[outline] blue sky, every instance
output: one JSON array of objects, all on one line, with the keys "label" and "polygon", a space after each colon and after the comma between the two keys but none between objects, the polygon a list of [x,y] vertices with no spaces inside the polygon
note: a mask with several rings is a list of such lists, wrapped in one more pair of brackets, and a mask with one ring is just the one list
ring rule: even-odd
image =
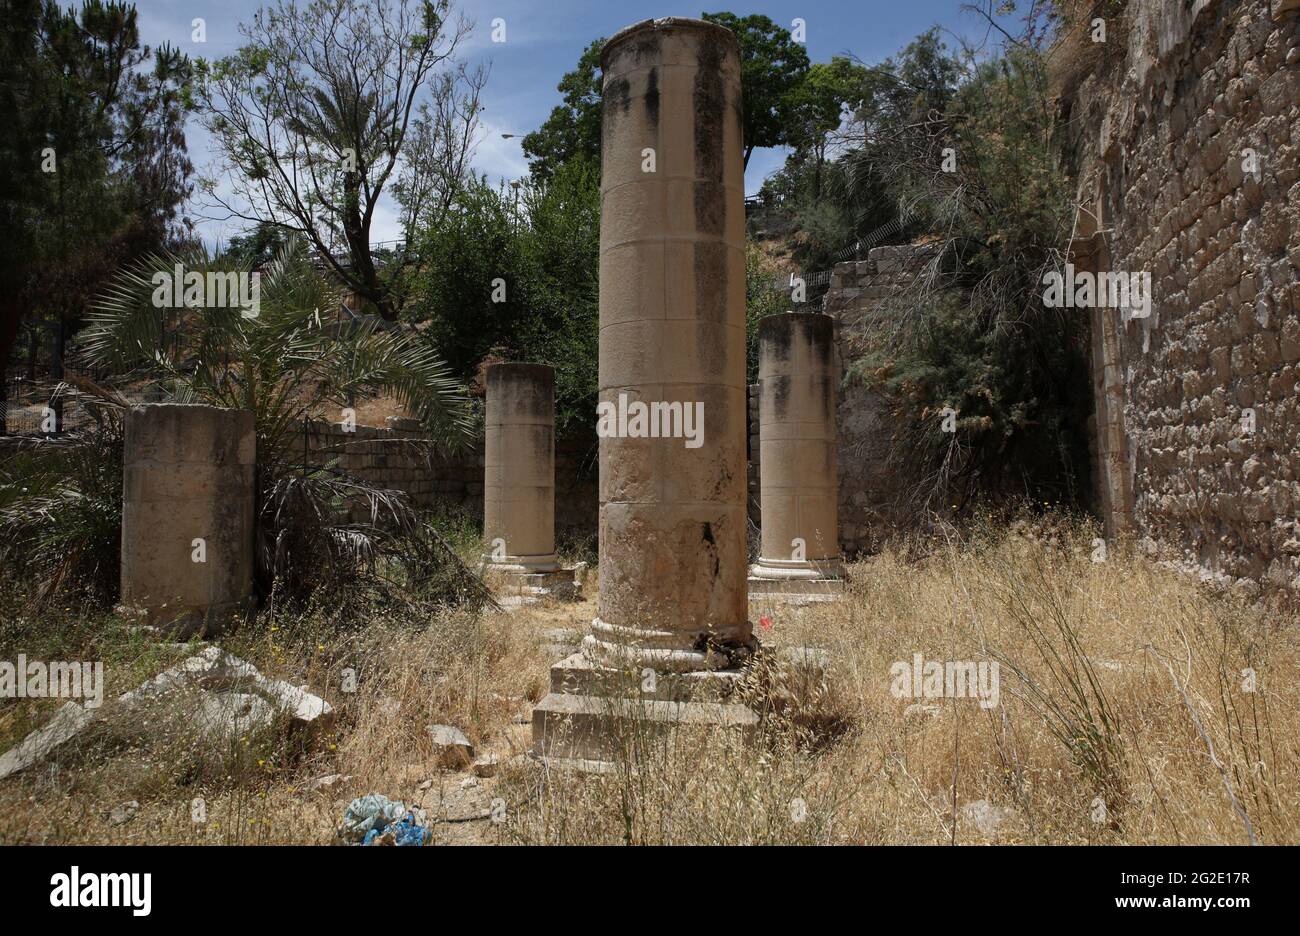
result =
[{"label": "blue sky", "polygon": [[[459,53],[468,62],[491,61],[491,76],[484,94],[483,132],[474,161],[475,169],[495,180],[521,178],[528,170],[520,145],[521,136],[537,128],[561,98],[555,87],[562,75],[573,67],[589,41],[646,18],[728,10],[741,15],[759,12],[788,27],[797,16],[806,22],[808,51],[812,61],[828,61],[833,55],[851,53],[871,64],[891,56],[920,33],[936,24],[955,34],[978,42],[987,32],[977,16],[961,11],[961,0],[736,0],[705,3],[656,0],[462,0],[456,5],[476,27]],[[215,58],[232,53],[240,44],[239,28],[265,0],[135,0],[144,41],[154,47],[166,40],[192,56]],[[757,150],[746,171],[746,191],[753,193],[784,160],[783,151]],[[206,136],[194,120],[186,131],[192,159],[201,172],[210,161]],[[246,225],[234,221],[202,220],[198,228],[206,241],[226,240]],[[372,239],[385,240],[401,236],[392,204],[377,215]],[[207,41],[201,44],[191,41],[191,21],[198,16],[205,20]],[[506,21],[506,43],[491,42],[491,21],[498,16]],[[191,214],[213,215],[196,203]]]}]

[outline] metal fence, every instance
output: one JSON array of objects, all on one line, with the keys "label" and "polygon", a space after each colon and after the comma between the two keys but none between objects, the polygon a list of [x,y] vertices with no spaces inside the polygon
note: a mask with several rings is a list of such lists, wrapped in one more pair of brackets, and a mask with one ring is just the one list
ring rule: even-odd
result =
[{"label": "metal fence", "polygon": [[50,405],[48,398],[38,391],[34,382],[21,378],[12,378],[5,381],[5,398],[3,404],[3,421],[0,425],[0,431],[8,435],[27,435],[46,434],[52,424],[47,418],[46,408]]}]

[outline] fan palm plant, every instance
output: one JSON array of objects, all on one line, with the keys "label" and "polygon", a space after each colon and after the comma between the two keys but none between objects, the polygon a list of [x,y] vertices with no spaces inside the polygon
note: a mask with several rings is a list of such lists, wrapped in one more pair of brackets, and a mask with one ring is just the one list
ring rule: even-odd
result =
[{"label": "fan palm plant", "polygon": [[[289,457],[289,438],[299,417],[324,415],[330,407],[346,407],[360,394],[388,394],[421,422],[436,445],[454,449],[470,443],[475,429],[464,389],[434,352],[411,335],[375,317],[340,321],[340,291],[313,267],[302,240],[292,237],[261,271],[242,270],[232,261],[212,258],[202,248],[187,255],[156,254],[121,272],[92,310],[82,338],[86,363],[116,372],[151,377],[171,399],[252,410],[257,420],[260,463]],[[233,302],[168,309],[154,303],[159,282],[170,279],[178,265],[187,273],[240,273],[260,276],[259,308],[246,309]]]},{"label": "fan palm plant", "polygon": [[363,395],[388,394],[421,422],[431,447],[451,452],[468,446],[477,431],[469,398],[443,362],[413,334],[373,317],[358,319],[341,313],[340,291],[314,268],[300,239],[291,239],[261,271],[256,305],[198,303],[174,309],[159,306],[154,298],[178,265],[187,273],[253,273],[228,260],[209,256],[205,251],[151,256],[120,273],[92,311],[81,338],[85,363],[134,381],[147,380],[165,399],[245,409],[255,413],[259,468],[258,559],[259,585],[265,593],[279,584],[290,597],[304,598],[319,586],[367,581],[391,584],[393,571],[428,585],[433,564],[441,567],[436,577],[446,592],[479,591],[449,547],[430,550],[427,543],[439,541],[402,492],[376,488],[339,470],[337,461],[312,465],[298,446],[305,441],[304,420],[336,413]]}]

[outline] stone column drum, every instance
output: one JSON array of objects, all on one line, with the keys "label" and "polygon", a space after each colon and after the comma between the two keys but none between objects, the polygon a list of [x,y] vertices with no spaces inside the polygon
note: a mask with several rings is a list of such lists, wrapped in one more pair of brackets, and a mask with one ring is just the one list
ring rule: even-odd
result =
[{"label": "stone column drum", "polygon": [[555,552],[554,509],[554,371],[550,366],[524,363],[499,363],[486,367],[485,473],[484,482],[484,538],[486,571],[491,575],[543,573],[560,569]]},{"label": "stone column drum", "polygon": [[[600,439],[599,610],[585,649],[598,663],[641,664],[661,670],[693,671],[726,667],[752,644],[746,597],[745,235],[739,45],[732,31],[703,21],[669,18],[639,23],[616,34],[604,45],[600,259],[599,401],[623,409],[642,404],[682,404],[649,411],[647,437],[637,437],[634,414],[625,433]],[[702,436],[688,447],[678,412],[702,403]]]},{"label": "stone column drum", "polygon": [[837,516],[838,481],[837,464],[836,393],[838,374],[833,319],[825,314],[788,312],[763,318],[759,324],[759,369],[760,403],[759,436],[761,520],[761,546],[759,562],[751,568],[750,592],[817,591],[805,585],[837,579],[842,575]]},{"label": "stone column drum", "polygon": [[151,624],[185,632],[216,630],[251,598],[254,566],[254,513],[256,441],[253,412],[203,405],[149,404],[132,408],[125,419],[121,576],[122,604],[145,612]]}]

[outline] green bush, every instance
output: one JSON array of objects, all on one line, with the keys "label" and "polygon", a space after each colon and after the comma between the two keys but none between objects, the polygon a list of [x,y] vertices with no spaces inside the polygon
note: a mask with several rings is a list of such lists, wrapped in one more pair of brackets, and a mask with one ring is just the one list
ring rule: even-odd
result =
[{"label": "green bush", "polygon": [[[953,95],[944,112],[880,150],[875,156],[889,165],[893,191],[913,209],[919,229],[927,231],[934,262],[913,288],[890,303],[881,317],[893,327],[877,329],[870,351],[854,364],[853,373],[891,394],[905,423],[902,451],[930,469],[917,475],[927,494],[943,508],[977,494],[1015,494],[1039,500],[1079,502],[1088,490],[1087,420],[1091,406],[1086,353],[1089,337],[1087,314],[1044,307],[1041,290],[1042,273],[1055,265],[1069,237],[1072,212],[1066,181],[1056,159],[1056,116],[1048,104],[1043,62],[1032,49],[1017,49],[977,67]],[[945,433],[941,412],[946,406],[956,411],[956,433]],[[955,171],[944,171],[945,149],[956,155]]]},{"label": "green bush", "polygon": [[767,256],[756,245],[749,243],[746,249],[746,341],[747,383],[752,384],[758,380],[758,323],[763,317],[788,311],[788,295],[774,284],[783,276],[782,268]]},{"label": "green bush", "polygon": [[481,179],[467,186],[442,225],[416,233],[414,246],[420,259],[405,314],[410,320],[429,323],[428,340],[457,375],[470,379],[488,357],[552,365],[556,370],[557,431],[563,433],[593,425],[597,384],[599,221],[599,168],[580,158],[563,164],[547,181],[532,181],[518,189],[494,188]]}]

